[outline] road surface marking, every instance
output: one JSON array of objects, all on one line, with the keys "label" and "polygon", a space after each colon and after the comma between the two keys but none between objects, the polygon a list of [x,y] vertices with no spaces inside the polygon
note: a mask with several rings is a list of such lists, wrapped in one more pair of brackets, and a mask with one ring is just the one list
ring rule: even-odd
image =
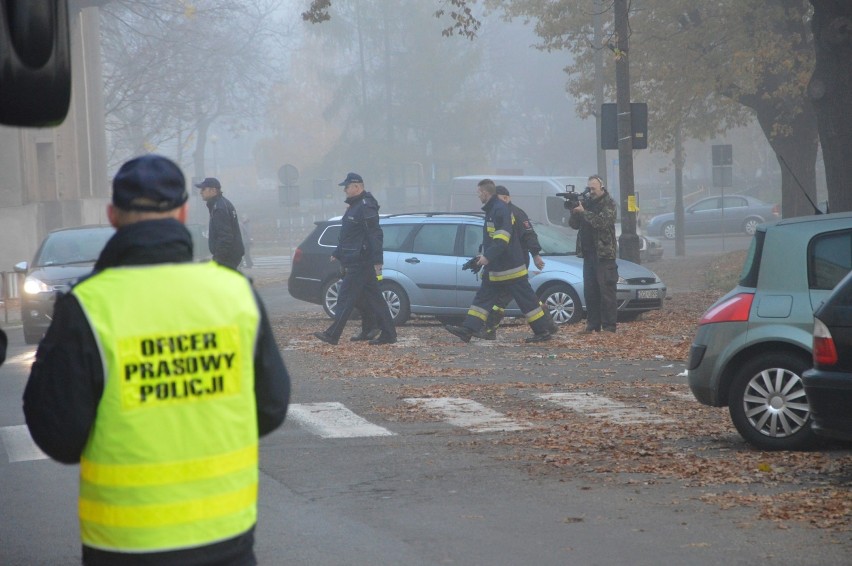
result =
[{"label": "road surface marking", "polygon": [[0,437],[4,446],[9,462],[16,462],[45,459],[49,457],[41,451],[32,439],[25,424],[14,426],[0,427]]},{"label": "road surface marking", "polygon": [[407,403],[421,406],[429,411],[441,414],[444,419],[452,425],[478,433],[484,432],[515,431],[523,430],[531,426],[526,423],[521,423],[513,420],[500,413],[488,408],[473,400],[460,398],[445,397],[443,398],[407,398],[403,400]]},{"label": "road surface marking", "polygon": [[586,392],[561,392],[563,393],[541,394],[536,396],[540,398],[594,418],[606,419],[619,424],[664,423],[674,422],[671,419],[652,413],[641,408],[632,407],[624,403],[610,399],[606,397]]},{"label": "road surface marking", "polygon": [[35,348],[31,351],[20,354],[7,359],[4,364],[5,366],[16,365],[24,365],[29,366],[33,363],[35,356]]},{"label": "road surface marking", "polygon": [[291,404],[288,410],[288,417],[315,433],[323,438],[347,438],[385,436],[391,436],[396,434],[384,428],[373,424],[352,412],[342,404],[337,402],[320,402],[322,403]]}]

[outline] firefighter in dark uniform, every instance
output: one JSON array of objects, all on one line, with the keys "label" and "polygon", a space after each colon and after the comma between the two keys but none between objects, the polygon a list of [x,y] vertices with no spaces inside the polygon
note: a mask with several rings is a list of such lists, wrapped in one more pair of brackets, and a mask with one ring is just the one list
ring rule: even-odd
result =
[{"label": "firefighter in dark uniform", "polygon": [[483,229],[483,253],[479,256],[478,264],[483,266],[483,280],[462,326],[448,325],[444,328],[465,342],[469,342],[472,336],[479,334],[489,314],[503,292],[508,291],[523,313],[534,334],[527,342],[545,341],[551,338],[552,322],[546,314],[527,279],[527,259],[513,225],[513,217],[508,206],[496,196],[496,186],[492,180],[484,179],[478,183],[477,191],[485,213],[485,221]]},{"label": "firefighter in dark uniform", "polygon": [[377,338],[369,341],[370,345],[391,344],[396,342],[396,331],[386,302],[379,286],[383,261],[383,235],[379,222],[379,206],[375,198],[365,190],[362,177],[356,173],[349,173],[342,184],[347,197],[345,201],[348,207],[343,217],[338,246],[330,259],[339,261],[345,272],[341,285],[334,321],[326,331],[313,333],[315,337],[329,344],[336,345],[352,312],[359,302],[359,296],[363,296],[366,307],[376,319],[381,332]]},{"label": "firefighter in dark uniform", "polygon": [[[524,210],[512,203],[509,190],[505,186],[497,185],[496,190],[497,197],[508,205],[514,219],[515,235],[519,238],[528,268],[531,255],[534,265],[540,270],[544,268],[546,262],[540,257],[541,248],[537,235],[528,216]],[[505,315],[505,309],[510,303],[512,296],[505,288],[489,314],[483,329],[477,336],[491,341],[496,339],[496,331]],[[552,318],[545,308],[545,316],[551,321],[550,332],[555,334],[559,328],[552,322]]]}]

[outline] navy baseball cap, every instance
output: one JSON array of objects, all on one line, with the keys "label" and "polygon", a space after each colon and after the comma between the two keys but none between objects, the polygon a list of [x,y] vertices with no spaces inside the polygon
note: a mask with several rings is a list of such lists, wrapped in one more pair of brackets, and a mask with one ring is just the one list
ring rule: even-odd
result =
[{"label": "navy baseball cap", "polygon": [[221,190],[221,184],[217,178],[207,177],[199,183],[194,186],[197,188],[213,188]]},{"label": "navy baseball cap", "polygon": [[123,164],[113,179],[113,189],[112,202],[118,208],[125,210],[152,211],[168,211],[183,205],[188,199],[185,178],[179,166],[169,159],[158,155],[148,154],[130,160]]},{"label": "navy baseball cap", "polygon": [[363,183],[363,178],[358,174],[353,172],[349,172],[345,180],[338,185],[340,186],[347,186],[352,183]]}]

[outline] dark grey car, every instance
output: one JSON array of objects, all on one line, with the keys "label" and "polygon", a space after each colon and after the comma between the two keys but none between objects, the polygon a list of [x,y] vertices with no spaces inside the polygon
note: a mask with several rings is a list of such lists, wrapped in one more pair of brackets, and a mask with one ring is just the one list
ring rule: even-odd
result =
[{"label": "dark grey car", "polygon": [[[732,233],[753,235],[759,224],[780,219],[780,206],[766,203],[753,197],[741,195],[711,196],[700,200],[684,209],[684,235],[698,235]],[[676,234],[674,212],[654,216],[645,226],[648,235],[674,240]]]}]

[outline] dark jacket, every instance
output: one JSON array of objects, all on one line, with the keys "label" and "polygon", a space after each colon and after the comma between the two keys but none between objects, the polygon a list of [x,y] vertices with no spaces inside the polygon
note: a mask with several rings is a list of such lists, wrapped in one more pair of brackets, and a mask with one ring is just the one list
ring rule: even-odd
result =
[{"label": "dark jacket", "polygon": [[239,265],[245,252],[244,244],[242,238],[237,213],[232,203],[223,196],[219,196],[206,202],[210,215],[208,238],[209,250],[215,262],[235,268]]},{"label": "dark jacket", "polygon": [[591,200],[583,212],[572,212],[569,221],[569,226],[579,230],[576,245],[576,252],[578,257],[583,257],[593,252],[601,259],[617,259],[617,242],[615,232],[615,224],[617,213],[616,204],[607,191],[603,196],[597,199]]},{"label": "dark jacket", "polygon": [[529,255],[536,256],[540,254],[541,248],[537,235],[528,216],[523,209],[520,208],[513,203],[508,203],[511,212],[514,218],[514,224],[516,232],[520,240],[521,247],[524,251],[527,264],[529,264]]},{"label": "dark jacket", "polygon": [[481,208],[485,213],[485,222],[483,228],[483,254],[489,262],[485,269],[491,281],[507,281],[527,276],[526,268],[528,255],[521,247],[520,239],[515,231],[513,216],[508,205],[501,200],[495,195]]},{"label": "dark jacket", "polygon": [[360,265],[379,265],[383,263],[383,233],[379,224],[379,204],[369,192],[365,191],[358,195],[347,198],[345,202],[349,206],[343,216],[339,242],[332,255],[345,267],[352,267]]},{"label": "dark jacket", "polygon": [[[68,294],[58,297],[55,305],[53,321],[39,347],[24,394],[24,412],[30,432],[37,445],[50,457],[64,463],[78,463],[98,409],[104,386],[104,366],[94,334],[75,296]],[[139,222],[119,229],[106,245],[95,266],[95,273],[109,267],[192,261],[192,236],[179,221],[168,219]],[[255,391],[259,435],[267,434],[279,426],[285,418],[290,392],[290,380],[271,330],[268,318],[260,298],[255,294],[261,317],[254,358],[255,370]],[[211,545],[186,550],[149,554],[154,564],[253,564],[253,529],[237,537]],[[121,564],[128,556],[84,547],[86,564]]]}]

